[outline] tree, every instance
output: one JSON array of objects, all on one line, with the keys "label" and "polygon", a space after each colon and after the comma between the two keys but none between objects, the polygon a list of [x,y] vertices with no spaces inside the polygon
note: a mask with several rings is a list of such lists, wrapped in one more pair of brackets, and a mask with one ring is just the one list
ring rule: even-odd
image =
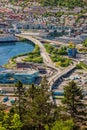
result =
[{"label": "tree", "polygon": [[67,111],[67,112],[73,120],[76,125],[80,127],[82,125],[87,125],[86,123],[87,121],[87,112],[86,107],[83,101],[84,95],[82,93],[82,89],[78,86],[77,85],[74,81],[70,81],[68,85],[64,86],[64,96],[63,101],[62,101],[65,106],[65,107]]},{"label": "tree", "polygon": [[4,128],[0,123],[0,130],[6,130],[6,128]]},{"label": "tree", "polygon": [[[53,122],[58,118],[57,109],[55,108],[57,108],[50,100],[51,93],[49,91],[48,84],[45,78],[44,78],[40,86],[36,86],[32,84],[28,89],[25,89],[25,94],[20,97],[21,98],[21,102],[20,103],[24,105],[21,105],[21,118],[22,116],[21,120],[24,125],[22,129],[27,129],[25,128],[32,130],[32,129],[37,130],[44,130],[46,125],[48,125],[50,127]],[[17,110],[16,107],[15,110]]]},{"label": "tree", "polygon": [[75,48],[75,43],[71,42],[67,43],[69,44],[69,48]]},{"label": "tree", "polygon": [[60,121],[55,121],[53,124],[53,126],[51,130],[73,130],[74,124],[72,120],[68,120],[64,121],[62,120],[58,120]]},{"label": "tree", "polygon": [[5,104],[2,104],[0,101],[0,114],[2,112],[7,108]]},{"label": "tree", "polygon": [[18,100],[16,101],[17,107],[16,105],[17,109],[16,109],[20,117],[21,122],[22,120],[22,115],[25,114],[23,110],[24,110],[24,109],[23,105],[24,107],[23,100],[24,100],[25,88],[24,89],[23,85],[21,81],[18,81],[15,85],[16,89],[16,93],[18,97]]},{"label": "tree", "polygon": [[0,121],[0,130],[21,130],[22,124],[20,120],[20,118],[18,114],[13,114],[13,115],[10,113],[5,113],[4,111],[3,115],[3,119],[4,120]]},{"label": "tree", "polygon": [[83,43],[83,46],[86,47],[87,47],[87,39],[85,39]]},{"label": "tree", "polygon": [[21,130],[21,129],[23,125],[20,120],[20,116],[18,114],[14,114],[13,116],[13,120],[12,118],[10,128],[12,130]]}]

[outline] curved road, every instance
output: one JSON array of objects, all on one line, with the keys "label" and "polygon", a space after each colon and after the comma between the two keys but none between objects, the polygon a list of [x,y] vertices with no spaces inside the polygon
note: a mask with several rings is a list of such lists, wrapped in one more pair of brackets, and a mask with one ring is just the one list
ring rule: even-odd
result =
[{"label": "curved road", "polygon": [[64,75],[71,71],[75,68],[77,63],[75,61],[74,64],[69,66],[59,73],[58,73],[53,77],[51,78],[49,82],[50,82],[50,89],[52,89],[52,87],[56,81],[62,77]]},{"label": "curved road", "polygon": [[54,66],[54,64],[50,58],[49,54],[46,52],[46,50],[43,45],[40,41],[36,39],[31,36],[26,36],[22,34],[17,34],[14,36],[21,37],[27,39],[31,41],[37,45],[38,45],[40,49],[41,55],[43,58],[44,63],[45,65],[54,69],[58,71],[60,70]]},{"label": "curved road", "polygon": [[69,72],[76,67],[76,65],[78,61],[74,61],[74,64],[71,65],[66,68],[62,71],[61,71],[57,68],[55,67],[53,62],[51,60],[48,53],[47,54],[46,50],[43,45],[40,41],[36,39],[31,36],[26,36],[22,34],[16,34],[17,37],[20,37],[25,38],[35,43],[35,44],[39,46],[41,53],[41,54],[43,58],[44,64],[47,66],[52,68],[56,70],[56,74],[54,75],[50,78],[49,77],[50,90],[51,90],[54,83],[61,77],[65,74]]}]

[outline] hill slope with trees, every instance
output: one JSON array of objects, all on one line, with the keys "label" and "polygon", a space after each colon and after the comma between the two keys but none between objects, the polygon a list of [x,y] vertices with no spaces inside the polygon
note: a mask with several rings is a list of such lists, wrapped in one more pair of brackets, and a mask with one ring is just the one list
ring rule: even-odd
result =
[{"label": "hill slope with trees", "polygon": [[[55,5],[58,5],[58,6],[65,6],[66,7],[72,8],[76,6],[80,6],[80,7],[83,7],[87,2],[86,0],[68,0],[68,1],[67,0],[49,0],[48,2],[47,0],[36,0],[36,2],[38,2],[41,3],[41,5],[43,5],[43,6],[49,6],[50,5],[50,6],[55,6]],[[9,2],[15,3],[14,2],[30,2],[30,0],[9,0]],[[33,0],[32,1],[33,2]],[[34,2],[35,2],[35,1]]]}]

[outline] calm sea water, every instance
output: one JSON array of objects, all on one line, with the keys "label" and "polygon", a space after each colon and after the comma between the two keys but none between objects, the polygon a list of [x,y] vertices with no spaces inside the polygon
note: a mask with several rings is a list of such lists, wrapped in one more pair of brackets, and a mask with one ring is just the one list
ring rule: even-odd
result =
[{"label": "calm sea water", "polygon": [[19,54],[28,53],[26,52],[31,52],[34,48],[34,46],[33,45],[26,42],[16,42],[12,43],[11,42],[7,43],[0,43],[0,66],[1,66],[5,64],[6,64],[11,57],[16,56]]}]

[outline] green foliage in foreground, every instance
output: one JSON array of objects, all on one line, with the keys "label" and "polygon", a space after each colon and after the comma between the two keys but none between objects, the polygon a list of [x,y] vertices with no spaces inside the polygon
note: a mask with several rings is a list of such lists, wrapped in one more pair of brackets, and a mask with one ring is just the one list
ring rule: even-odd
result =
[{"label": "green foliage in foreground", "polygon": [[52,130],[73,130],[74,124],[72,120],[67,120],[65,121],[61,120],[59,121],[55,121],[53,125]]},{"label": "green foliage in foreground", "polygon": [[64,99],[63,97],[62,102],[64,105],[65,109],[68,113],[69,115],[73,120],[77,127],[79,127],[80,130],[80,126],[84,125],[86,123],[87,119],[87,111],[85,103],[83,102],[84,96],[82,92],[81,86],[80,88],[74,81],[72,81],[67,84],[69,85],[64,86]]},{"label": "green foliage in foreground", "polygon": [[[1,109],[1,103],[0,106],[0,130],[87,130],[85,129],[80,129],[81,125],[84,123],[85,126],[87,126],[86,124],[87,118],[86,114],[87,111],[83,109],[85,108],[85,107],[82,101],[83,98],[82,91],[75,82],[71,82],[66,86],[64,88],[64,98],[63,100],[64,106],[55,106],[57,105],[52,102],[51,103],[50,97],[52,93],[49,90],[49,86],[47,81],[46,78],[43,78],[42,83],[38,86],[32,84],[32,85],[25,89],[25,88],[21,82],[19,81],[17,82],[15,86],[17,89],[16,93],[18,97],[18,98],[11,108],[9,112],[4,108]],[[6,111],[3,110],[5,109]]]},{"label": "green foliage in foreground", "polygon": [[11,113],[7,113],[6,112],[2,113],[3,117],[2,115],[2,121],[0,121],[0,130],[21,130],[21,129],[23,125],[21,121],[20,122],[20,118],[18,114],[14,114],[12,115]]},{"label": "green foliage in foreground", "polygon": [[[0,122],[0,130],[23,130],[21,129],[27,130],[26,127],[22,126],[25,125],[21,122],[18,114],[13,114],[12,116],[12,113],[8,112],[10,113],[3,113],[3,120],[4,121]],[[45,126],[43,130],[73,130],[74,124],[72,120],[70,119],[65,121],[61,120],[58,120],[53,123],[51,128],[50,129],[48,124],[46,125]],[[37,130],[41,130],[43,129],[39,129],[34,127],[35,128],[31,127],[30,129],[28,127],[28,130],[31,130],[32,129]]]},{"label": "green foliage in foreground", "polygon": [[43,63],[43,60],[40,54],[40,50],[38,46],[36,45],[35,44],[35,48],[33,52],[30,52],[24,60],[26,62],[32,62],[39,63]]},{"label": "green foliage in foreground", "polygon": [[25,128],[28,128],[30,130],[32,129],[37,130],[45,130],[45,126],[48,125],[50,128],[52,124],[52,122],[54,122],[57,118],[58,120],[58,112],[56,110],[57,107],[51,102],[49,100],[51,99],[49,99],[51,95],[51,92],[48,92],[48,85],[46,80],[44,78],[40,86],[31,85],[27,90],[28,91],[24,91],[24,89],[19,82],[16,85],[16,87],[19,88],[17,92],[19,99],[18,103],[17,101],[16,104],[15,110],[20,116],[20,118],[23,123],[24,124],[23,129],[26,130]]}]

